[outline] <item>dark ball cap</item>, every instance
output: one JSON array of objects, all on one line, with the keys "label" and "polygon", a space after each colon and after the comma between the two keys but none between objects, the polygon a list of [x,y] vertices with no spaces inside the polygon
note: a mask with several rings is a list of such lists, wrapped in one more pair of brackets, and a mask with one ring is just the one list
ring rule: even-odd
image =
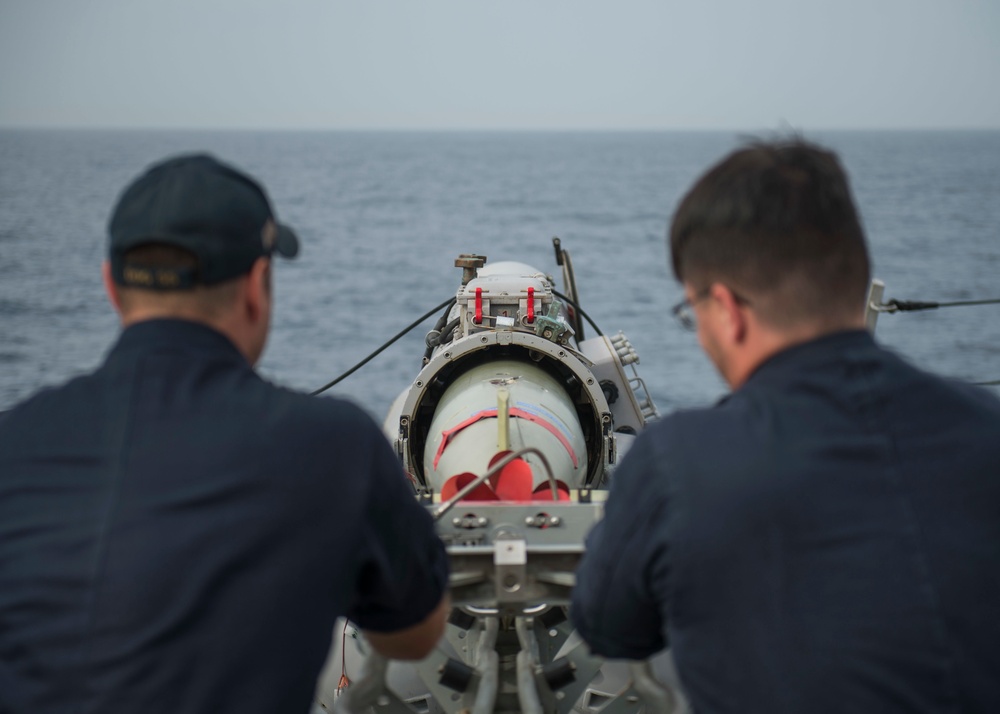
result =
[{"label": "dark ball cap", "polygon": [[[246,274],[257,258],[277,253],[289,259],[297,254],[300,242],[290,228],[277,222],[263,188],[250,177],[206,154],[175,157],[154,165],[123,191],[109,221],[110,256],[113,277],[119,284],[156,289],[175,289],[199,284],[210,285]],[[151,243],[168,245],[187,250],[196,257],[199,266],[193,270],[148,270],[140,266],[125,265],[124,254],[132,248]]]}]

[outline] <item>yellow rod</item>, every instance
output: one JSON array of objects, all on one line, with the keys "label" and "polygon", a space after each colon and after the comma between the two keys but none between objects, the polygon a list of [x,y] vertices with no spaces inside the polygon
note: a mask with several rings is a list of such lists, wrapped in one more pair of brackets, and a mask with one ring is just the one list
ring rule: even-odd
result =
[{"label": "yellow rod", "polygon": [[499,451],[504,451],[509,450],[509,391],[506,387],[497,389],[498,421],[498,447]]}]

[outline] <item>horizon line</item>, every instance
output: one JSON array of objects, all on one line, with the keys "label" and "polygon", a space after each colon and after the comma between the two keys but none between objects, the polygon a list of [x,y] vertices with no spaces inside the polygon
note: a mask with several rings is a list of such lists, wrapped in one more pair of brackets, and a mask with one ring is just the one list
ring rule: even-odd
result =
[{"label": "horizon line", "polygon": [[787,126],[775,128],[719,127],[579,127],[520,127],[396,126],[354,126],[332,127],[310,126],[270,126],[248,127],[213,125],[140,125],[21,124],[0,122],[0,131],[113,131],[253,133],[337,133],[602,133],[699,133],[780,134],[812,132],[923,132],[1000,131],[1000,125],[902,126],[881,125],[869,126],[817,126],[808,128]]}]

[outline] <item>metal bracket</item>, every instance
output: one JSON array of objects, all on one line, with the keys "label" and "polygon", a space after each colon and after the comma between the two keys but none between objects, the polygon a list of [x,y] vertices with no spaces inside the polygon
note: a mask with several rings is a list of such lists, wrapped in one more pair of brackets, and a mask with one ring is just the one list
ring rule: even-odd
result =
[{"label": "metal bracket", "polygon": [[865,306],[865,317],[866,327],[870,333],[874,333],[878,318],[880,312],[890,311],[881,302],[884,294],[885,284],[881,280],[873,279],[870,284]]},{"label": "metal bracket", "polygon": [[520,593],[526,582],[527,552],[527,545],[524,539],[511,539],[509,540],[497,540],[494,545],[494,559],[497,602],[512,602],[521,600],[524,594]]}]

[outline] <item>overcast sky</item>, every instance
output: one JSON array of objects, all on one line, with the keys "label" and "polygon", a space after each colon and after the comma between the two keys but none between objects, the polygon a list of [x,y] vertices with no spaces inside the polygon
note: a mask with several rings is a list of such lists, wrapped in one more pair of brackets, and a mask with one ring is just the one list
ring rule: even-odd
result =
[{"label": "overcast sky", "polygon": [[314,129],[364,128],[441,129],[667,129],[1000,128],[1000,0],[309,0],[0,0],[0,127],[23,126]]}]

